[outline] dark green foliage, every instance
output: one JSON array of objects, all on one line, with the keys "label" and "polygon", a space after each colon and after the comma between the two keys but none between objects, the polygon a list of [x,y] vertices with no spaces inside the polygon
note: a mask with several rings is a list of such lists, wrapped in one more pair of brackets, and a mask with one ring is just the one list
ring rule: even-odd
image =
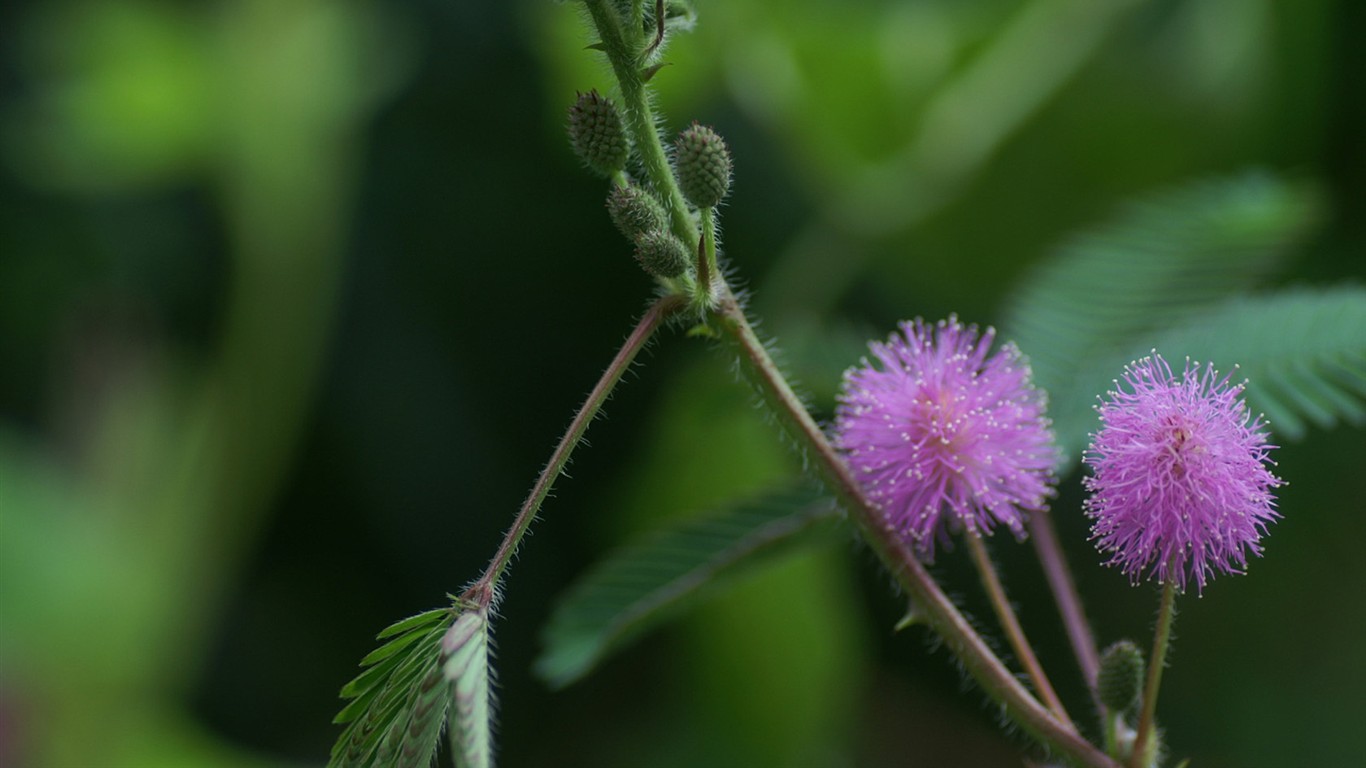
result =
[{"label": "dark green foliage", "polygon": [[675,160],[677,176],[680,188],[688,202],[700,209],[715,207],[726,197],[730,186],[732,170],[732,163],[729,151],[723,139],[712,128],[695,123],[681,133],[675,145]]},{"label": "dark green foliage", "polygon": [[795,552],[802,544],[818,540],[831,529],[835,516],[833,505],[811,490],[782,491],[749,503],[739,504],[714,517],[687,521],[657,532],[653,537],[615,552],[575,585],[560,602],[543,634],[545,649],[536,663],[536,673],[550,684],[559,688],[582,678],[611,653],[650,628],[679,612],[684,605],[767,559]]}]

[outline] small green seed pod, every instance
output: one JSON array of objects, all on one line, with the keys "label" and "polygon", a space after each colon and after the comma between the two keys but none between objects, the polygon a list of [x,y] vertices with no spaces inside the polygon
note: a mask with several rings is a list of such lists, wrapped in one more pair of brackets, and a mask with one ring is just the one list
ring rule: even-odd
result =
[{"label": "small green seed pod", "polygon": [[630,185],[623,187],[614,187],[607,200],[607,208],[612,221],[624,236],[633,243],[649,232],[662,231],[668,228],[667,216],[662,206],[653,194],[635,185]]},{"label": "small green seed pod", "polygon": [[637,240],[635,256],[645,271],[655,277],[672,278],[681,275],[687,270],[689,263],[689,255],[686,247],[677,237],[663,230],[658,230],[646,233]]},{"label": "small green seed pod", "polygon": [[1102,655],[1097,680],[1098,695],[1102,703],[1114,712],[1124,712],[1138,703],[1143,684],[1145,665],[1143,656],[1139,648],[1130,640],[1122,640],[1108,647]]},{"label": "small green seed pod", "polygon": [[710,128],[695,122],[680,134],[675,146],[675,160],[679,184],[684,195],[690,203],[700,209],[712,208],[721,202],[729,192],[732,170],[732,163],[729,151],[723,139]]},{"label": "small green seed pod", "polygon": [[585,94],[579,94],[576,102],[570,109],[568,115],[568,132],[574,151],[590,169],[602,176],[609,176],[624,169],[628,156],[628,144],[621,117],[612,101],[600,95],[594,89]]}]

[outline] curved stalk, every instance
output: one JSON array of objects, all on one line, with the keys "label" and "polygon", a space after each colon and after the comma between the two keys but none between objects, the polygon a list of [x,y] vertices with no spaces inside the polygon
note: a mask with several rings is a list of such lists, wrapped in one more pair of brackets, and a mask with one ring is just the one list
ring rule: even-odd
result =
[{"label": "curved stalk", "polygon": [[681,296],[667,296],[656,301],[639,321],[580,408],[543,469],[485,572],[466,592],[466,597],[488,607],[496,598],[498,582],[546,497],[591,423],[614,388],[654,332],[666,319],[685,305]]},{"label": "curved stalk", "polygon": [[970,532],[964,532],[963,537],[967,540],[971,554],[991,603],[1011,646],[1049,710],[1062,722],[1074,727],[1061,701],[1057,695],[1036,656],[1013,610],[982,538]]},{"label": "curved stalk", "polygon": [[1030,538],[1053,594],[1071,646],[1089,691],[1098,708],[1102,708],[1096,693],[1096,685],[1099,666],[1099,657],[1093,633],[1085,614],[1075,582],[1067,565],[1050,514],[1045,512],[1030,516],[1027,524]]}]

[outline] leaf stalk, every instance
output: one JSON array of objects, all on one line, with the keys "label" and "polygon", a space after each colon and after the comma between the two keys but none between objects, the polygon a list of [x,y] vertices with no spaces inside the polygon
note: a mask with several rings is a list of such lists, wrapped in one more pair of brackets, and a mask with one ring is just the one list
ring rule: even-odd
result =
[{"label": "leaf stalk", "polygon": [[581,441],[588,427],[638,354],[661,324],[685,305],[684,299],[671,295],[656,300],[638,322],[580,408],[540,474],[485,572],[462,596],[486,608],[497,600],[497,587],[506,568],[556,480],[563,471],[575,449]]}]

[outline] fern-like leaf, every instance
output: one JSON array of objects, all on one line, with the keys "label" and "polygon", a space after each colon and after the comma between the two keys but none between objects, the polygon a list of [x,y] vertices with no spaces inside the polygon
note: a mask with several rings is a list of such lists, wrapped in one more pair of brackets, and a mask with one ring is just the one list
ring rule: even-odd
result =
[{"label": "fern-like leaf", "polygon": [[1310,423],[1329,428],[1340,420],[1357,425],[1366,424],[1366,288],[1346,286],[1326,289],[1299,288],[1265,295],[1234,298],[1118,352],[1099,357],[1077,374],[1076,389],[1096,394],[1052,403],[1051,410],[1060,441],[1071,446],[1085,445],[1088,433],[1099,426],[1093,408],[1098,394],[1110,389],[1125,364],[1155,349],[1178,367],[1185,358],[1212,363],[1222,373],[1233,373],[1235,380],[1248,379],[1245,395],[1252,411],[1265,413],[1275,436],[1293,440],[1302,437]]},{"label": "fern-like leaf", "polygon": [[660,531],[644,541],[615,552],[597,566],[560,601],[543,634],[545,649],[536,663],[536,673],[553,686],[562,687],[582,678],[612,652],[680,610],[687,602],[768,558],[795,551],[802,543],[820,540],[834,525],[835,507],[811,490],[784,490],[749,503],[739,504],[713,517],[688,521]]},{"label": "fern-like leaf", "polygon": [[[1024,281],[1008,303],[1002,330],[1029,356],[1037,384],[1049,392],[1053,404],[1084,403],[1088,411],[1081,420],[1070,421],[1071,406],[1052,409],[1068,462],[1078,459],[1095,396],[1107,388],[1094,389],[1098,361],[1110,361],[1137,348],[1150,349],[1157,335],[1256,285],[1274,271],[1319,219],[1318,199],[1313,190],[1262,174],[1248,174],[1230,179],[1203,182],[1168,192],[1131,207],[1110,224],[1072,240]],[[1108,371],[1102,383],[1108,385],[1119,370]]]},{"label": "fern-like leaf", "polygon": [[1163,353],[1210,361],[1223,372],[1239,366],[1238,378],[1247,377],[1246,397],[1253,411],[1265,412],[1274,433],[1292,440],[1303,437],[1310,423],[1325,429],[1341,420],[1359,426],[1366,424],[1366,289],[1356,285],[1324,289],[1297,288],[1265,296],[1239,298],[1158,336],[1154,342]]},{"label": "fern-like leaf", "polygon": [[[341,697],[350,701],[333,721],[346,727],[332,748],[329,768],[405,765],[426,765],[430,763],[445,710],[445,703],[424,707],[431,699],[434,679],[439,680],[438,667],[441,656],[440,646],[442,637],[455,620],[456,612],[451,607],[426,612],[395,623],[381,632],[378,639],[387,641],[364,658],[361,664],[366,669],[342,689]],[[423,738],[430,734],[425,751],[410,734],[415,728]],[[426,756],[418,762],[404,762],[399,759],[407,753]],[[435,687],[444,693],[444,686]]]},{"label": "fern-like leaf", "polygon": [[474,610],[461,614],[442,641],[442,679],[447,683],[454,705],[450,727],[450,741],[456,768],[492,768],[492,696],[490,682],[488,618],[485,610]]}]

